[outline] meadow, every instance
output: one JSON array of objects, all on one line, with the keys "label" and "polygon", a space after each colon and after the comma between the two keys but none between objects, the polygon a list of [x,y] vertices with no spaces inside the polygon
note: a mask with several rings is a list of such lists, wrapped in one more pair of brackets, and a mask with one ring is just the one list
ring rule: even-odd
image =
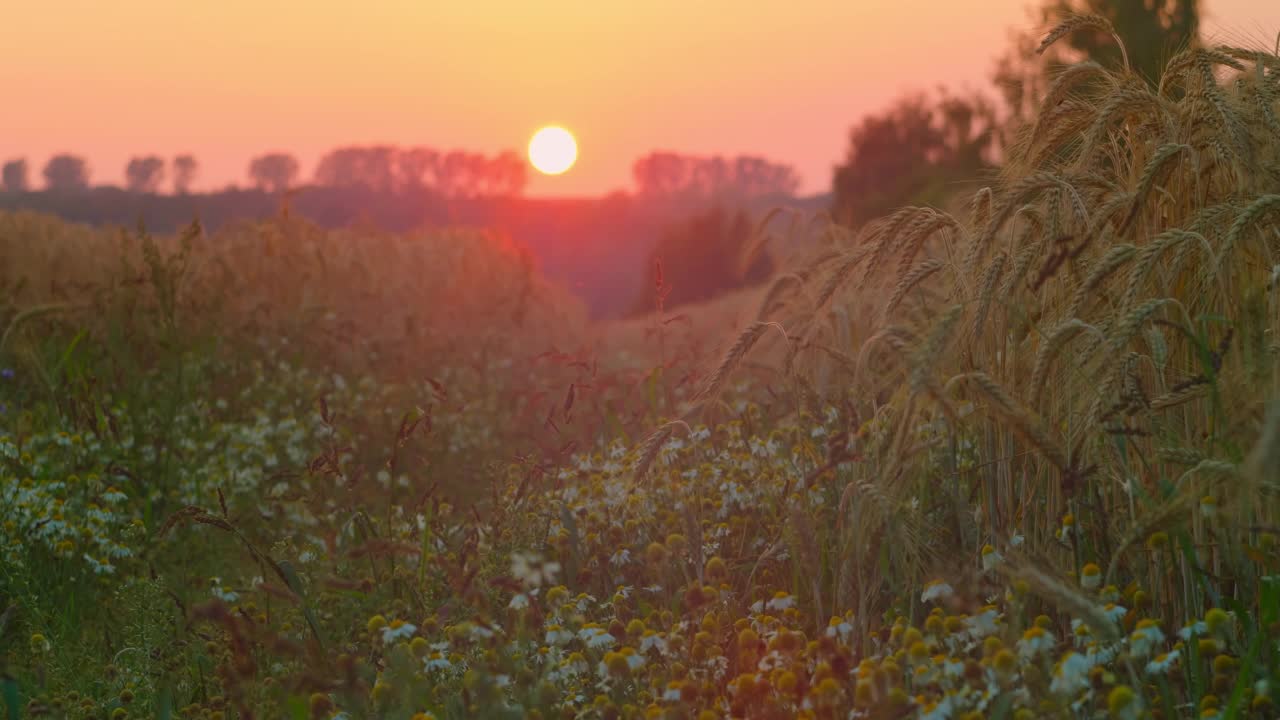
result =
[{"label": "meadow", "polygon": [[[1280,54],[1221,46],[1175,54],[1157,83],[1086,62],[1061,71],[996,179],[954,210],[910,206],[857,229],[799,216],[822,239],[762,288],[694,309],[599,327],[514,244],[482,229],[400,234],[323,230],[293,216],[154,238],[143,230],[96,230],[26,213],[0,213],[0,704],[11,718],[813,718],[1276,718],[1280,663]],[[1052,31],[1046,44],[1080,29],[1109,29],[1104,20],[1080,16]]]}]

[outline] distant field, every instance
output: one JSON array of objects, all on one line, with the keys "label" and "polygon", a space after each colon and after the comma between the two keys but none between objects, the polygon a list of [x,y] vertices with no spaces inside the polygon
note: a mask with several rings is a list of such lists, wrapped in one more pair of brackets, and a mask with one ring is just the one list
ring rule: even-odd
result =
[{"label": "distant field", "polygon": [[[703,198],[679,200],[620,195],[597,198],[445,198],[432,193],[379,193],[357,188],[302,187],[283,197],[256,189],[172,195],[139,194],[103,186],[83,191],[0,193],[0,210],[33,211],[88,225],[136,228],[141,224],[152,232],[164,235],[180,232],[196,218],[211,233],[243,221],[271,219],[285,211],[330,229],[357,228],[403,233],[451,227],[487,228],[507,235],[531,250],[542,272],[583,300],[593,318],[615,319],[629,313],[642,289],[643,274],[656,241],[667,226],[716,201]],[[760,215],[777,205],[812,211],[828,206],[827,196],[799,198],[765,197],[730,203]]]}]

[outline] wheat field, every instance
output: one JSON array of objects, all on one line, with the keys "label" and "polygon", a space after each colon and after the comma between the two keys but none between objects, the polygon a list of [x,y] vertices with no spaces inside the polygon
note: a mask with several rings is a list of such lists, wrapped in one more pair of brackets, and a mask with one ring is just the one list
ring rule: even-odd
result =
[{"label": "wheat field", "polygon": [[[325,231],[294,217],[160,238],[140,230],[93,230],[30,214],[0,214],[0,365],[0,704],[11,718],[826,718],[1276,718],[1280,666],[1280,54],[1216,46],[1175,54],[1157,83],[1088,62],[1061,71],[995,179],[957,212],[911,206],[859,228],[834,225],[766,288],[671,317],[594,328],[571,296],[544,281],[517,245],[492,232]],[[1081,16],[1049,32],[1046,46],[1082,29],[1110,30],[1104,19]]]}]

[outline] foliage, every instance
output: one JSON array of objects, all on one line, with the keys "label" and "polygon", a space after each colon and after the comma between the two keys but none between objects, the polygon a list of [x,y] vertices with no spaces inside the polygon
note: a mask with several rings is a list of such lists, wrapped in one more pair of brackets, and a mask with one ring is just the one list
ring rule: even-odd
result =
[{"label": "foliage", "polygon": [[645,196],[672,197],[696,197],[729,200],[774,195],[793,195],[800,184],[794,168],[758,157],[744,155],[732,159],[719,156],[701,157],[657,151],[635,160],[632,171],[638,192]]},{"label": "foliage", "polygon": [[666,229],[653,250],[643,290],[636,304],[636,312],[641,313],[709,300],[732,290],[762,283],[772,274],[775,264],[760,239],[747,213],[743,210],[732,211],[723,206],[718,206],[698,213]]},{"label": "foliage", "polygon": [[0,173],[0,187],[3,187],[4,191],[13,193],[24,192],[28,189],[28,167],[25,159],[19,158],[5,162]]},{"label": "foliage", "polygon": [[253,185],[260,190],[273,193],[283,192],[293,185],[299,173],[299,165],[296,159],[291,154],[275,152],[261,155],[256,157],[250,162],[248,173]]},{"label": "foliage", "polygon": [[164,178],[165,166],[164,160],[157,156],[152,156],[135,157],[129,160],[125,170],[126,187],[130,192],[139,193],[154,193],[158,191]]},{"label": "foliage", "polygon": [[89,169],[85,160],[80,157],[64,153],[55,155],[48,160],[43,170],[43,175],[47,186],[50,190],[63,191],[78,191],[87,188],[89,184]]},{"label": "foliage", "polygon": [[508,150],[489,158],[482,154],[459,151],[443,153],[424,147],[405,148],[378,146],[337,148],[322,157],[315,172],[315,183],[329,187],[357,187],[381,193],[408,193],[432,190],[446,196],[457,197],[519,195],[527,181],[525,160],[517,153]]},{"label": "foliage", "polygon": [[187,194],[198,171],[198,162],[192,154],[181,154],[174,157],[172,162],[173,176],[173,190],[175,194],[182,195]]},{"label": "foliage", "polygon": [[844,162],[836,168],[833,180],[833,216],[847,223],[861,224],[907,203],[940,203],[955,191],[955,183],[972,178],[988,166],[995,132],[995,118],[991,106],[980,96],[962,97],[943,93],[936,100],[920,95],[905,98],[883,113],[866,117],[851,130],[849,148]]}]

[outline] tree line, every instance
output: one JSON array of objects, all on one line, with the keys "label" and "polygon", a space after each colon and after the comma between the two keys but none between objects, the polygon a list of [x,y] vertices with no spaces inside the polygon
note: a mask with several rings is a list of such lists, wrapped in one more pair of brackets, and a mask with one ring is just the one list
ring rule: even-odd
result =
[{"label": "tree line", "polygon": [[787,196],[795,195],[801,180],[793,167],[756,156],[746,155],[730,158],[719,156],[696,156],[658,150],[642,157],[633,164],[632,173],[638,193],[648,196],[738,197]]},{"label": "tree line", "polygon": [[[400,147],[389,145],[343,146],[324,154],[317,164],[310,184],[320,187],[354,189],[389,195],[430,192],[447,197],[504,197],[521,195],[528,182],[528,164],[519,153],[509,150],[490,155],[459,150],[441,151],[426,147]],[[705,157],[669,152],[653,152],[638,159],[632,167],[638,193],[650,197],[752,197],[794,194],[800,181],[793,167],[746,154],[735,158]],[[192,154],[181,154],[168,161],[158,155],[133,156],[126,164],[124,190],[141,194],[159,194],[168,179],[173,195],[187,195],[199,170],[198,162]],[[267,192],[279,192],[299,186],[301,166],[294,154],[272,151],[252,158],[246,169],[250,187]],[[56,192],[79,192],[90,187],[91,168],[85,158],[65,152],[51,157],[42,169],[45,190]],[[20,158],[5,162],[0,180],[0,188],[9,192],[32,191],[28,163]]]},{"label": "tree line", "polygon": [[[423,147],[401,148],[387,145],[342,147],[329,152],[318,161],[312,184],[323,187],[361,188],[375,192],[397,193],[429,190],[445,196],[481,197],[519,195],[527,182],[526,166],[521,156],[510,150],[490,156],[466,151],[442,152]],[[173,195],[188,194],[199,169],[198,161],[192,154],[181,154],[168,161],[156,154],[131,157],[124,168],[125,190],[142,194],[158,194],[169,177]],[[250,188],[268,192],[280,192],[299,185],[301,165],[294,155],[284,152],[266,152],[250,159],[246,173]],[[42,170],[45,190],[56,192],[74,192],[90,188],[91,169],[85,158],[71,153],[59,153],[48,159]],[[30,166],[23,157],[4,162],[0,175],[0,189],[9,192],[26,192],[32,190]]]}]

